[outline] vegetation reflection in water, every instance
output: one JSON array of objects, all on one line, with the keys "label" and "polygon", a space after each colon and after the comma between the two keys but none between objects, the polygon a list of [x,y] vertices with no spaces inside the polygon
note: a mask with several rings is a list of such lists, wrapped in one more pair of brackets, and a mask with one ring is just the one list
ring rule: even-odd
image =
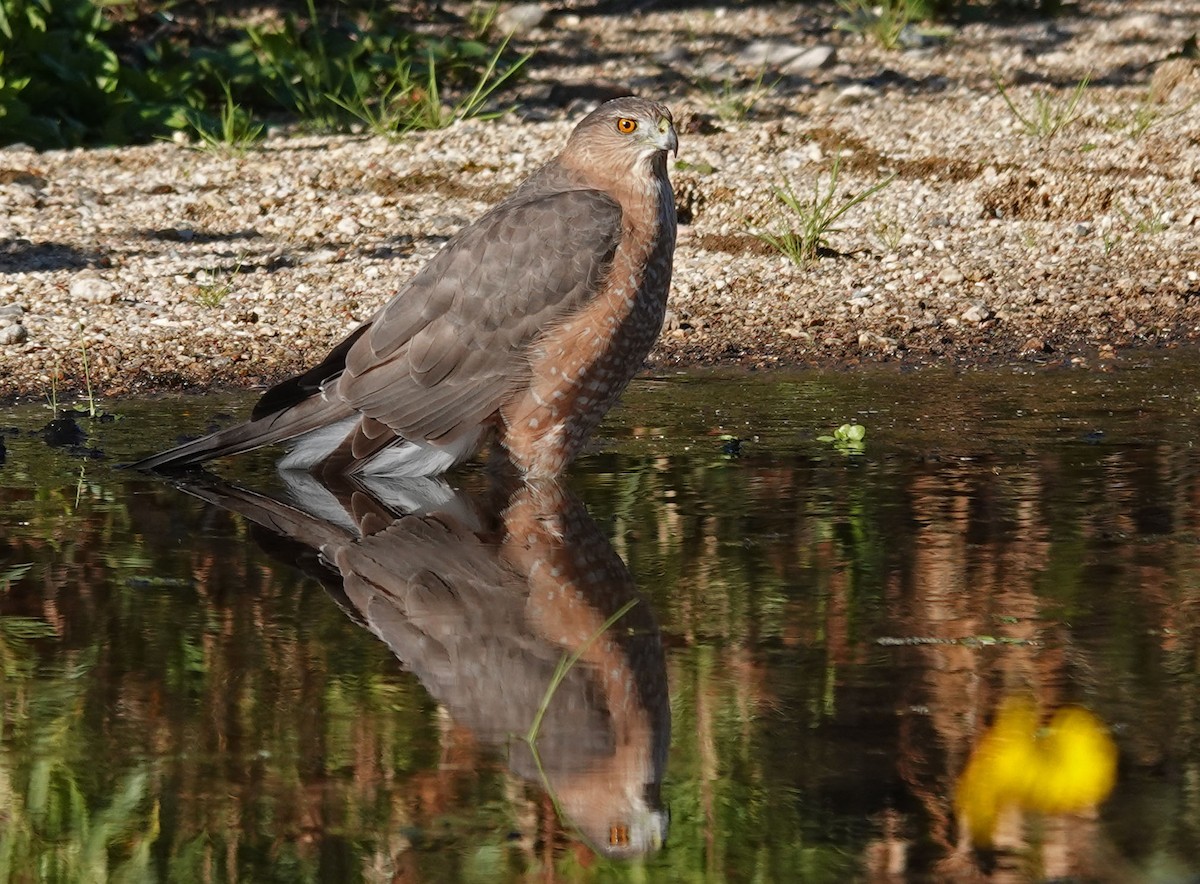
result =
[{"label": "vegetation reflection in water", "polygon": [[[1200,871],[1200,606],[1197,362],[1180,359],[1112,372],[1031,371],[666,378],[638,383],[569,484],[628,569],[663,642],[673,721],[662,796],[671,818],[666,847],[636,863],[601,858],[561,823],[546,792],[451,700],[402,670],[387,646],[352,623],[321,586],[262,552],[247,521],[160,484],[109,467],[164,443],[160,405],[115,403],[122,420],[90,428],[107,461],[79,461],[23,432],[9,434],[0,500],[7,524],[0,612],[4,726],[0,748],[0,880],[426,880],[583,879],[840,881],[857,878],[1171,880]],[[1004,696],[1027,695],[1047,711],[1080,702],[1110,725],[1120,754],[1118,784],[1098,814],[999,819],[991,853],[976,852],[953,816],[954,784]],[[816,440],[849,420],[868,428],[861,455]],[[174,409],[195,430],[222,404],[189,402]],[[228,474],[250,485],[270,483],[263,460]],[[484,480],[470,470],[455,481],[478,493]],[[47,419],[45,411],[13,414],[28,428]]]}]

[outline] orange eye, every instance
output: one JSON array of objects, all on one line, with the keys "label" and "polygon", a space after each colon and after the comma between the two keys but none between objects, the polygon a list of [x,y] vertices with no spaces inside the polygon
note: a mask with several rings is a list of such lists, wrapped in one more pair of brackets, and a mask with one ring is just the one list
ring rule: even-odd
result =
[{"label": "orange eye", "polygon": [[620,132],[624,134],[631,134],[637,129],[638,125],[636,120],[628,118],[620,118],[617,122],[617,127]]}]

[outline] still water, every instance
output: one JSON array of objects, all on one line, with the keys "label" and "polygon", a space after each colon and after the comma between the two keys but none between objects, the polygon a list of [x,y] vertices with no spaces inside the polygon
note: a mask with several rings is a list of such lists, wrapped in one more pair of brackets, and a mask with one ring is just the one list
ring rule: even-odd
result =
[{"label": "still water", "polygon": [[[1014,366],[975,371],[664,375],[637,381],[562,487],[503,488],[474,466],[441,483],[331,488],[280,480],[264,456],[223,465],[216,475],[176,484],[122,472],[114,466],[244,412],[252,395],[103,403],[108,419],[78,418],[88,437],[72,448],[47,445],[45,407],[12,409],[3,419],[7,458],[0,470],[0,704],[0,881],[972,881],[1189,881],[1200,875],[1200,367],[1197,354],[1127,354],[1112,371]],[[988,848],[974,847],[955,813],[956,782],[1006,696],[1030,699],[1045,716],[1070,703],[1088,708],[1116,743],[1116,787],[1098,810],[1058,814],[1001,807]],[[817,438],[850,421],[867,428],[861,449]]]}]

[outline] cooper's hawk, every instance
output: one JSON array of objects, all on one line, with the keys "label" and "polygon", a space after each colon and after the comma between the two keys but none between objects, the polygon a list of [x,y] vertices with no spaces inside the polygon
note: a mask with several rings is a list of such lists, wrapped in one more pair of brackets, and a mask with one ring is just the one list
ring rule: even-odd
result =
[{"label": "cooper's hawk", "polygon": [[[558,806],[596,849],[609,856],[627,857],[657,850],[666,837],[668,820],[659,795],[670,739],[670,703],[661,635],[652,611],[638,593],[629,570],[577,498],[556,482],[520,483],[510,492],[490,484],[491,501],[453,492],[438,479],[389,480],[386,504],[354,479],[341,478],[328,487],[303,473],[286,476],[298,506],[206,477],[180,485],[187,492],[241,515],[270,532],[256,532],[263,549],[317,577],[354,620],[379,637],[458,723],[469,728],[486,744],[507,746],[509,766],[516,774],[551,788]],[[540,717],[535,759],[528,744],[512,736],[526,734]],[[574,653],[579,657],[552,689],[561,660]],[[623,609],[623,616],[606,630],[605,623]]]},{"label": "cooper's hawk", "polygon": [[578,123],[562,153],[532,175],[514,193],[455,236],[387,305],[335,347],[319,365],[266,391],[247,422],[135,463],[137,469],[177,467],[282,442],[292,447],[279,466],[326,474],[356,473],[404,476],[436,475],[471,456],[494,437],[513,464],[527,478],[554,477],[566,468],[639,368],[662,327],[676,236],[676,216],[665,156],[679,147],[670,111],[656,102],[630,97],[607,102]]}]

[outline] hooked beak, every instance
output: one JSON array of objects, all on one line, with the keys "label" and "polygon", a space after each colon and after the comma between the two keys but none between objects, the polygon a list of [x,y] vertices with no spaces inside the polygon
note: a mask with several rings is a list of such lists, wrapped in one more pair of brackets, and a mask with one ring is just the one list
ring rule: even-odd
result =
[{"label": "hooked beak", "polygon": [[664,118],[659,121],[659,133],[654,143],[657,148],[664,151],[669,151],[677,157],[678,153],[678,137],[672,122],[668,119]]}]

